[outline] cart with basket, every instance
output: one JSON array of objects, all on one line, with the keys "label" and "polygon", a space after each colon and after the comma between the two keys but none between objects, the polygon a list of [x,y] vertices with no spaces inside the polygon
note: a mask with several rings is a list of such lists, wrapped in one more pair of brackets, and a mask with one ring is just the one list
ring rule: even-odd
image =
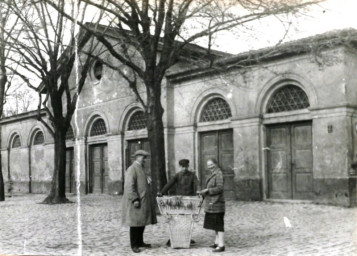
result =
[{"label": "cart with basket", "polygon": [[167,216],[169,220],[169,230],[171,245],[172,248],[189,248],[191,239],[193,222],[196,220],[200,211],[203,199],[201,196],[164,196],[162,197],[157,197],[157,201],[159,209],[161,214]]}]

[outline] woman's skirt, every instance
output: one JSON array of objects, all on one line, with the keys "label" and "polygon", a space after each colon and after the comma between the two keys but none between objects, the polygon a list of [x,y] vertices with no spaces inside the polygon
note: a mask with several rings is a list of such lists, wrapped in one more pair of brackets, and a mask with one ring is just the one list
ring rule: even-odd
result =
[{"label": "woman's skirt", "polygon": [[204,223],[203,227],[206,229],[209,229],[221,232],[224,232],[224,212],[218,213],[212,213],[206,212],[205,214]]}]

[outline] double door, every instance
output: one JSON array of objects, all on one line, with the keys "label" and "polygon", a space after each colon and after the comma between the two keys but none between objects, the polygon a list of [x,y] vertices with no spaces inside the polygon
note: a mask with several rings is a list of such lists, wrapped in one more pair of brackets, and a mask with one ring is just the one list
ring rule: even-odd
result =
[{"label": "double door", "polygon": [[88,193],[108,193],[108,155],[107,144],[101,144],[99,145],[94,145],[89,147],[89,151],[90,163],[89,167],[88,188]]},{"label": "double door", "polygon": [[267,127],[268,165],[268,176],[269,198],[276,199],[312,199],[313,182],[312,167],[313,167],[312,148],[312,127],[311,122],[280,124]]},{"label": "double door", "polygon": [[229,130],[223,130],[200,133],[200,169],[201,185],[204,189],[206,185],[206,181],[210,176],[211,174],[206,165],[208,159],[212,158],[217,159],[218,165],[221,169],[223,173],[224,181],[224,192],[225,198],[234,198],[234,185],[233,156],[234,152],[233,143],[233,133],[231,129]]},{"label": "double door", "polygon": [[66,158],[65,183],[66,193],[74,193],[76,188],[75,187],[74,165],[73,163],[75,162],[73,160],[74,156],[74,152],[73,148],[67,148],[66,151]]}]

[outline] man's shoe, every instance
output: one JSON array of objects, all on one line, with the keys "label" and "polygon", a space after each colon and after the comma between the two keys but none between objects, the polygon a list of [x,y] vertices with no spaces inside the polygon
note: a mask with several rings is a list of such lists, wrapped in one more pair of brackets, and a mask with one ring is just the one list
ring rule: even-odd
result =
[{"label": "man's shoe", "polygon": [[211,245],[209,247],[211,248],[215,248],[219,246],[216,244]]},{"label": "man's shoe", "polygon": [[170,239],[169,239],[166,244],[167,246],[171,246],[171,244]]},{"label": "man's shoe", "polygon": [[211,251],[216,252],[221,252],[225,251],[225,246],[219,247],[221,246],[217,246],[214,250]]},{"label": "man's shoe", "polygon": [[147,248],[151,248],[151,244],[148,244],[143,242],[140,246],[141,247]]},{"label": "man's shoe", "polygon": [[142,251],[137,247],[132,247],[132,251],[135,253],[138,253]]}]

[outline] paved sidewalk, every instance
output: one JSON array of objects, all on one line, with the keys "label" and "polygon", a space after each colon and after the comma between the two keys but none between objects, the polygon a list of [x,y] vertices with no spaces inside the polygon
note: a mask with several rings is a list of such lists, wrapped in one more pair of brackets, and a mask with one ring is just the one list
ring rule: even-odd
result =
[{"label": "paved sidewalk", "polygon": [[[157,225],[147,227],[144,234],[145,242],[153,244],[153,248],[144,250],[139,254],[133,254],[129,246],[128,228],[120,226],[120,198],[106,195],[89,195],[81,196],[80,218],[82,224],[78,226],[78,204],[51,205],[36,204],[44,199],[45,195],[26,195],[7,198],[5,202],[0,202],[0,254],[55,255],[122,255],[269,255],[357,255],[357,209],[308,204],[289,204],[261,202],[246,203],[233,201],[227,202],[227,210],[225,218],[225,227],[226,253],[212,253],[208,247],[214,240],[214,232],[202,228],[203,215],[197,224],[195,223],[192,237],[197,243],[189,249],[171,249],[165,245],[169,235],[165,217],[159,216]],[[76,196],[68,196],[72,201],[77,202]],[[290,222],[291,228],[286,227],[286,222]],[[81,235],[82,243],[80,242],[79,231]]]}]

